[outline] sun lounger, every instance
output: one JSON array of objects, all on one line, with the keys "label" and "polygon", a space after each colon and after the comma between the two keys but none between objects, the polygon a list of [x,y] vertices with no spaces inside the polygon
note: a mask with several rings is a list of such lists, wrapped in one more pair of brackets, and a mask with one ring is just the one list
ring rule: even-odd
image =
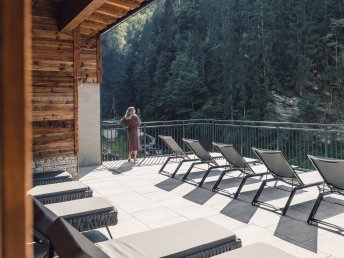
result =
[{"label": "sun lounger", "polygon": [[53,184],[36,186],[29,190],[28,194],[36,198],[44,204],[54,203],[68,201],[72,200],[85,198],[92,197],[93,191],[90,187],[83,183],[79,181],[68,181],[70,182],[65,182]]},{"label": "sun lounger", "polygon": [[[285,206],[282,210],[282,215],[285,215],[297,190],[305,189],[306,188],[321,185],[323,182],[317,172],[307,172],[299,175],[287,161],[283,155],[281,151],[269,150],[264,150],[255,148],[251,148],[255,153],[265,165],[272,178],[264,180],[261,185],[256,194],[252,202],[253,205],[261,204],[264,205],[265,203],[258,200],[267,182],[271,182],[275,181],[276,183],[279,181],[283,182],[291,186],[290,194]],[[276,184],[272,187],[279,189]],[[309,177],[310,173],[314,176]],[[309,183],[307,181],[310,179]]]},{"label": "sun lounger", "polygon": [[[313,165],[317,169],[324,181],[324,185],[322,188],[314,205],[307,221],[310,225],[314,222],[322,224],[333,227],[339,228],[339,227],[321,220],[315,218],[315,215],[319,207],[322,200],[324,200],[324,197],[333,194],[337,194],[343,196],[344,194],[344,160],[335,159],[319,157],[308,155],[308,157]],[[342,203],[330,202],[334,204],[343,205]],[[342,228],[339,229],[343,230]]]},{"label": "sun lounger", "polygon": [[265,243],[258,243],[254,244],[237,249],[230,252],[226,252],[222,254],[214,256],[214,258],[247,258],[251,257],[258,258],[296,258],[296,256],[290,254],[280,249]]},{"label": "sun lounger", "polygon": [[108,228],[108,226],[116,225],[118,221],[117,218],[117,211],[113,204],[104,198],[98,197],[94,197],[52,204],[44,205],[35,198],[33,196],[34,206],[34,228],[44,236],[46,236],[46,228],[55,216],[64,218],[75,228],[80,231],[92,230],[97,228],[106,227],[107,231],[112,239],[111,233]]},{"label": "sun lounger", "polygon": [[[169,176],[174,177],[177,173],[180,167],[186,162],[192,162],[197,160],[199,159],[191,159],[180,147],[174,140],[171,136],[167,136],[159,135],[160,138],[173,153],[174,155],[167,158],[167,159],[160,169],[159,168],[159,173]],[[181,159],[177,167],[172,173],[167,171],[164,171],[164,169],[171,159]]]},{"label": "sun lounger", "polygon": [[140,258],[173,257],[175,258],[182,257],[204,258],[212,256],[241,247],[241,240],[237,238],[235,234],[229,230],[209,221],[205,219],[197,219],[176,224],[131,235],[94,244],[79,232],[78,232],[60,217],[48,227],[48,236],[57,254],[62,258],[83,257],[101,258],[108,257],[119,257],[123,258],[130,257]]},{"label": "sun lounger", "polygon": [[32,174],[33,178],[33,186],[41,185],[58,183],[63,182],[72,181],[73,179],[71,175],[67,172],[63,170],[59,170],[57,171],[53,171],[34,173]]},{"label": "sun lounger", "polygon": [[197,185],[202,185],[204,181],[197,182],[192,179],[189,179],[188,176],[191,172],[195,165],[206,164],[208,165],[208,169],[206,170],[205,175],[209,173],[211,169],[221,168],[228,167],[228,165],[219,165],[215,160],[213,156],[211,156],[209,152],[205,150],[198,140],[191,139],[187,139],[183,138],[183,140],[194,153],[198,158],[199,161],[196,161],[192,163],[192,164],[184,175],[183,177],[183,181],[190,181]]},{"label": "sun lounger", "polygon": [[[238,197],[247,179],[255,177],[261,177],[268,174],[267,172],[263,173],[255,173],[253,169],[251,168],[250,164],[254,164],[258,163],[258,160],[251,159],[250,161],[246,161],[238,152],[233,145],[227,144],[217,143],[213,142],[214,147],[220,152],[228,163],[230,167],[229,169],[223,170],[214,186],[212,190],[218,192],[224,190],[218,187],[222,180],[225,175],[234,171],[239,171],[245,175],[242,179],[241,183],[235,193],[230,194],[234,199]],[[209,173],[212,168],[210,168],[204,176],[200,185],[201,186],[205,180]]]}]

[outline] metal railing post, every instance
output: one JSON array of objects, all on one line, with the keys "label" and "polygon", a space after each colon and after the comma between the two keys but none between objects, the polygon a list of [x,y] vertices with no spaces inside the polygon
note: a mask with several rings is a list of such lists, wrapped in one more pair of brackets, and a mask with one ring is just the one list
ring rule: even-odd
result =
[{"label": "metal railing post", "polygon": [[[182,121],[182,138],[185,138],[185,121]],[[183,151],[185,151],[185,143],[186,142],[182,141],[183,145]]]},{"label": "metal railing post", "polygon": [[325,141],[325,157],[328,157],[328,126],[325,126],[324,131],[325,136],[324,134]]},{"label": "metal railing post", "polygon": [[[210,142],[215,142],[215,121],[216,120],[212,119],[212,141]],[[212,151],[214,152],[214,146],[210,143],[212,147]]]},{"label": "metal railing post", "polygon": [[276,135],[277,139],[277,147],[276,145],[278,151],[280,148],[279,147],[280,143],[279,145],[280,137],[280,130],[278,125],[276,131],[277,129],[277,137]]},{"label": "metal railing post", "polygon": [[145,122],[143,126],[144,136],[144,156],[146,159],[147,153],[146,155],[147,151],[147,145],[146,147],[147,143],[146,130],[146,125]]},{"label": "metal railing post", "polygon": [[240,153],[242,157],[243,155],[243,129],[242,122],[240,122],[240,146],[241,144],[240,149]]}]

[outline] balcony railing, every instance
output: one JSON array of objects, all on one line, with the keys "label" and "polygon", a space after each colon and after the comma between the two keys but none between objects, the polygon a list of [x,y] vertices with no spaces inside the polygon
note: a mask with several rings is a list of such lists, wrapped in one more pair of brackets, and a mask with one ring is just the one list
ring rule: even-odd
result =
[{"label": "balcony railing", "polygon": [[[306,154],[343,159],[344,155],[344,125],[332,124],[299,123],[279,122],[236,121],[228,120],[177,120],[175,121],[166,121],[144,122],[139,129],[140,137],[143,148],[140,154],[143,157],[162,157],[170,154],[170,152],[160,139],[158,135],[167,135],[172,136],[179,145],[187,152],[189,151],[183,142],[182,138],[198,139],[205,148],[209,151],[213,151],[212,142],[226,143],[233,144],[242,155],[248,157],[255,157],[250,147],[255,147],[267,149],[281,150],[289,162],[304,168],[312,168],[307,158]],[[127,138],[127,129],[117,122],[103,122],[101,127],[102,133],[102,161],[126,159],[128,153]],[[160,159],[156,159],[158,163]]]}]

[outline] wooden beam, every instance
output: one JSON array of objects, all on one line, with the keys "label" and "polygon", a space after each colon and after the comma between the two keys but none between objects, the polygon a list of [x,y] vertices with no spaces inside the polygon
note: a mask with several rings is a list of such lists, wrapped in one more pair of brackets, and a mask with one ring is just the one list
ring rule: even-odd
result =
[{"label": "wooden beam", "polygon": [[33,257],[33,252],[32,247],[26,243],[32,242],[32,214],[31,201],[26,195],[27,190],[31,187],[32,176],[31,149],[31,75],[30,71],[31,59],[31,0],[1,0],[0,5],[0,119],[0,231],[0,257],[12,258],[25,257]]},{"label": "wooden beam", "polygon": [[[127,14],[118,19],[114,22],[110,24],[102,30],[98,32],[101,34],[117,26],[128,19],[130,17],[141,11],[141,10],[146,8],[148,7],[156,1],[157,0],[146,0],[142,1],[141,5],[137,6],[138,7],[127,12]],[[141,0],[137,0],[140,1],[141,3]]]},{"label": "wooden beam", "polygon": [[102,62],[101,45],[101,36],[99,33],[97,36],[97,51],[96,55],[97,71],[97,82],[100,83],[101,83],[102,66]]},{"label": "wooden beam", "polygon": [[131,9],[131,7],[127,5],[122,4],[115,1],[111,2],[113,1],[106,1],[106,4],[113,6],[113,7],[127,10],[127,11]]},{"label": "wooden beam", "polygon": [[76,28],[79,25],[89,16],[105,3],[105,0],[82,0],[84,1],[76,0],[65,0],[62,4],[60,9],[59,16],[59,27],[62,32],[69,32]]},{"label": "wooden beam", "polygon": [[107,24],[96,22],[98,21],[92,21],[88,19],[86,19],[82,24],[83,27],[89,27],[87,28],[98,30],[96,31],[103,29],[106,25],[107,27]]},{"label": "wooden beam", "polygon": [[129,10],[137,8],[144,0],[134,0],[136,1],[130,0],[106,0],[107,3],[122,8]]},{"label": "wooden beam", "polygon": [[127,15],[128,9],[123,8],[119,8],[115,6],[110,5],[106,3],[100,7],[97,11],[98,13],[102,13],[109,16],[120,17]]},{"label": "wooden beam", "polygon": [[112,15],[108,15],[104,13],[100,13],[96,11],[96,12],[92,14],[89,18],[89,19],[94,20],[95,20],[105,23],[106,25],[112,23],[115,19],[119,18],[119,16],[111,14]]},{"label": "wooden beam", "polygon": [[99,16],[103,15],[107,17],[112,17],[110,18],[116,19],[120,17],[120,16],[111,12],[112,11],[98,9],[94,14],[99,15],[97,16],[101,15]]},{"label": "wooden beam", "polygon": [[84,36],[88,38],[94,37],[92,36],[98,33],[98,30],[91,28],[81,25],[80,26],[80,33]]}]

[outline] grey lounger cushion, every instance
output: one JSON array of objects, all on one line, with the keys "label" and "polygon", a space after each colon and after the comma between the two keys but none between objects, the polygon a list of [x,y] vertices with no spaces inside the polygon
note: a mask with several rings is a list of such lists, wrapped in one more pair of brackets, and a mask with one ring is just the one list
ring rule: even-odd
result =
[{"label": "grey lounger cushion", "polygon": [[105,257],[138,258],[175,257],[198,257],[203,258],[212,256],[233,249],[241,247],[241,242],[231,231],[204,219],[198,219],[140,233],[117,239],[110,240],[97,244],[100,249],[78,232],[61,218],[58,218],[48,229],[48,236],[56,251],[62,258],[83,257],[101,258]]},{"label": "grey lounger cushion", "polygon": [[205,219],[196,219],[144,232],[99,243],[98,246],[107,254],[111,257],[186,257],[194,255],[194,257],[206,257],[241,247],[241,240],[237,239],[235,234],[229,230],[209,221]]},{"label": "grey lounger cushion", "polygon": [[116,225],[118,221],[117,218],[117,210],[110,201],[101,197],[90,197],[92,198],[87,198],[58,203],[44,205],[47,208],[59,217],[63,217],[65,219],[77,229],[80,231],[85,231],[107,226]]},{"label": "grey lounger cushion", "polygon": [[33,185],[35,186],[40,185],[51,184],[69,181],[72,181],[72,177],[69,173],[65,171],[60,170],[58,171],[51,171],[47,172],[33,173]]},{"label": "grey lounger cushion", "polygon": [[213,257],[220,258],[247,258],[251,257],[258,258],[296,258],[296,256],[294,256],[280,249],[264,243],[258,243],[247,246],[246,246],[236,250],[229,252],[227,252]]},{"label": "grey lounger cushion", "polygon": [[65,182],[53,184],[45,185],[39,185],[34,187],[28,191],[28,194],[36,198],[44,204],[60,202],[84,198],[91,197],[93,192],[90,187],[83,183],[79,181],[68,181],[70,182]]}]

